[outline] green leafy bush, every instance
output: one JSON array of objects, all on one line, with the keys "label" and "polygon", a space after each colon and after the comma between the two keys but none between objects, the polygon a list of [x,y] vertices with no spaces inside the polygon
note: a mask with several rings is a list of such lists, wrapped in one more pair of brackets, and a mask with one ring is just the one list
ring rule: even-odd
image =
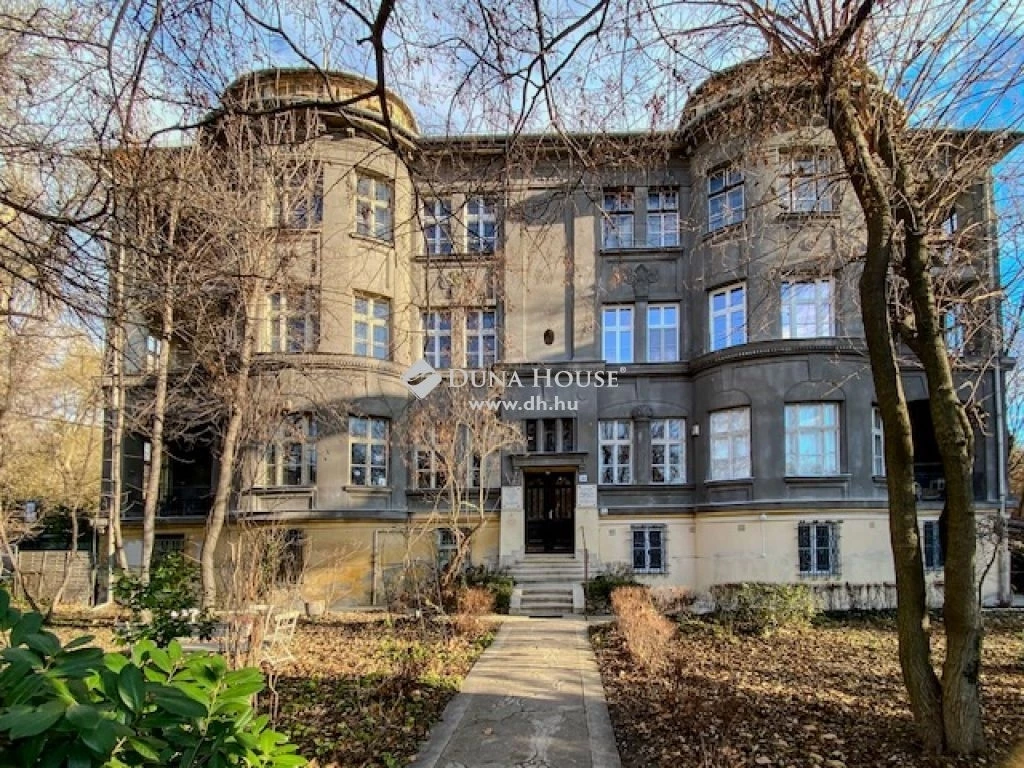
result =
[{"label": "green leafy bush", "polygon": [[587,613],[607,613],[612,610],[611,595],[617,588],[639,586],[639,582],[635,578],[633,570],[625,564],[610,565],[605,571],[603,571],[584,584]]},{"label": "green leafy bush", "polygon": [[165,646],[174,639],[191,636],[207,639],[212,636],[214,625],[212,617],[200,610],[201,583],[198,565],[180,553],[168,553],[155,561],[151,570],[149,583],[144,585],[138,577],[126,572],[121,573],[114,586],[114,593],[117,600],[131,611],[131,621],[117,631],[119,635],[128,644],[143,639],[153,640],[158,646]]},{"label": "green leafy bush", "polygon": [[805,584],[776,584],[752,582],[746,583],[715,585],[710,590],[716,604],[716,618],[732,631],[747,634],[768,635],[781,628],[805,627],[818,612],[818,607],[812,590]]},{"label": "green leafy bush", "polygon": [[514,587],[514,579],[507,573],[501,570],[490,569],[484,564],[466,569],[464,576],[464,582],[467,587],[484,587],[494,595],[494,611],[500,614],[509,614],[511,598]]},{"label": "green leafy bush", "polygon": [[306,762],[283,735],[267,728],[268,718],[256,717],[250,699],[265,686],[258,669],[229,670],[224,659],[216,655],[183,654],[177,642],[163,650],[147,639],[135,644],[130,657],[88,646],[89,637],[80,637],[63,646],[55,635],[42,629],[42,615],[12,609],[7,591],[0,592],[0,768],[47,768],[61,766],[120,768],[131,766],[243,766],[273,768],[294,768]]}]

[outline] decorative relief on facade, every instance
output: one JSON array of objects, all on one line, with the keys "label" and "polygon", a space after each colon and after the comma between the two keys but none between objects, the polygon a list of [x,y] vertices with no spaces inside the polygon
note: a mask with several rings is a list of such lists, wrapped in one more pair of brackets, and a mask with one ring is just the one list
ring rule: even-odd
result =
[{"label": "decorative relief on facade", "polygon": [[641,263],[631,270],[627,270],[624,278],[625,282],[629,284],[633,287],[635,296],[639,298],[648,297],[651,286],[660,280],[659,270],[650,268]]}]

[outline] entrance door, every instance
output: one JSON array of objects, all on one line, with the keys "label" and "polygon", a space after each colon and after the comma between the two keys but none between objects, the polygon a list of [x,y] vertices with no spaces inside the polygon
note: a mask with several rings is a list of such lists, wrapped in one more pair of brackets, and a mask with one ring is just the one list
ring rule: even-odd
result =
[{"label": "entrance door", "polygon": [[525,473],[526,553],[549,553],[572,552],[574,548],[575,472],[557,471],[541,471]]}]

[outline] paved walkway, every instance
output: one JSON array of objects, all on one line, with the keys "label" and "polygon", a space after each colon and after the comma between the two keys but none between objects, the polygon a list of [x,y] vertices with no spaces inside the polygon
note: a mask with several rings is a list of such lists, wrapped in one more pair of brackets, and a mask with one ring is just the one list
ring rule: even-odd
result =
[{"label": "paved walkway", "polygon": [[582,618],[532,619],[511,617],[504,622],[492,646],[484,652],[466,679],[461,693],[448,705],[442,721],[434,727],[413,768],[619,768],[620,764],[596,662],[586,634],[586,623]]}]

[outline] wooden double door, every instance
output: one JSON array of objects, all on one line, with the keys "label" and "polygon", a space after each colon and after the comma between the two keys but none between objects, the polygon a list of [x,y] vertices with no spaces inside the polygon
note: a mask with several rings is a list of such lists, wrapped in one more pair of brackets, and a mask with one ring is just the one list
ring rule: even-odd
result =
[{"label": "wooden double door", "polygon": [[576,476],[574,471],[545,471],[525,472],[525,501],[526,553],[569,553],[574,551],[574,525]]}]

